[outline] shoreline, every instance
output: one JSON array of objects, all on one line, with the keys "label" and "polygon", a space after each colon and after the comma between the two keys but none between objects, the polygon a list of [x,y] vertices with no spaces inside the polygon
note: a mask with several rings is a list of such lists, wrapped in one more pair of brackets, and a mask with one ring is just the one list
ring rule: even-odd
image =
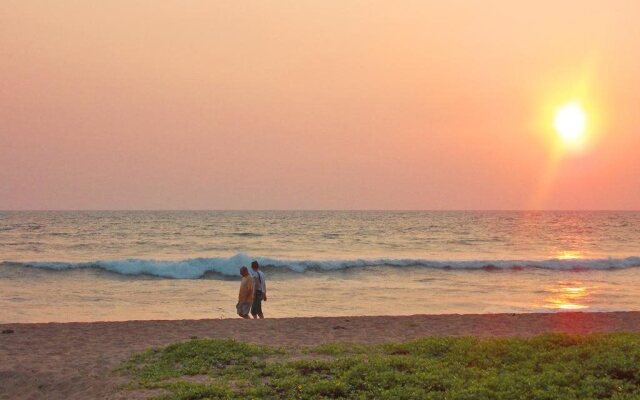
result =
[{"label": "shoreline", "polygon": [[410,340],[425,336],[475,336],[484,337],[507,336],[529,336],[551,332],[578,334],[614,332],[640,332],[640,311],[616,312],[573,312],[506,314],[443,314],[431,315],[276,318],[260,320],[225,319],[177,320],[149,320],[106,322],[32,323],[0,324],[0,331],[11,329],[14,333],[0,334],[0,385],[3,389],[0,399],[33,398],[68,399],[93,398],[120,399],[130,398],[131,393],[118,392],[118,387],[127,381],[113,371],[136,352],[192,338],[229,338],[263,345],[278,346],[311,346],[331,342],[375,343]]}]

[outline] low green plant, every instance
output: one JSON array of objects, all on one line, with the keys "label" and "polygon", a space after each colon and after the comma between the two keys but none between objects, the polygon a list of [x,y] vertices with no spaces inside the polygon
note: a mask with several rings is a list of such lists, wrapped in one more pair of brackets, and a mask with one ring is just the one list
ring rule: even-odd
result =
[{"label": "low green plant", "polygon": [[467,400],[534,399],[640,399],[640,334],[624,334],[601,334],[582,336],[550,334],[527,338],[428,337],[410,342],[376,345],[324,344],[314,348],[298,348],[280,349],[243,343],[231,340],[193,340],[153,350],[134,356],[122,368],[132,379],[131,388],[163,389],[158,399],[233,399],[239,398],[294,399],[342,398],[355,399],[435,399]]}]

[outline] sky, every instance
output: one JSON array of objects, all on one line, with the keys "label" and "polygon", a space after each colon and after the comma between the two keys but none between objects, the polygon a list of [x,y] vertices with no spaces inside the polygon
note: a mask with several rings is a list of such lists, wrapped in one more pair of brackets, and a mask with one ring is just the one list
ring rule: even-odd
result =
[{"label": "sky", "polygon": [[[640,127],[640,1],[550,0],[524,2],[507,0],[397,1],[183,1],[5,0],[0,3],[0,209],[636,209],[640,209]],[[587,119],[586,144],[578,151],[564,148],[553,129],[554,109],[573,99],[583,104]]]}]

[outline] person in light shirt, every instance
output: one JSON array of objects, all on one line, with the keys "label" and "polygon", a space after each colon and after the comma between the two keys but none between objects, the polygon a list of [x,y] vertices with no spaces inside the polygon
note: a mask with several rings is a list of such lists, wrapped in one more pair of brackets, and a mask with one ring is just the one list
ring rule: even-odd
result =
[{"label": "person in light shirt", "polygon": [[240,274],[242,277],[239,293],[238,302],[236,306],[237,312],[240,317],[247,319],[250,319],[249,314],[254,298],[254,281],[248,270],[246,266],[242,266],[240,269]]},{"label": "person in light shirt", "polygon": [[262,310],[262,300],[267,301],[267,295],[266,288],[265,275],[260,269],[259,263],[256,260],[251,263],[252,272],[254,283],[255,290],[252,307],[251,308],[251,314],[255,320],[257,318],[263,319],[264,317]]}]

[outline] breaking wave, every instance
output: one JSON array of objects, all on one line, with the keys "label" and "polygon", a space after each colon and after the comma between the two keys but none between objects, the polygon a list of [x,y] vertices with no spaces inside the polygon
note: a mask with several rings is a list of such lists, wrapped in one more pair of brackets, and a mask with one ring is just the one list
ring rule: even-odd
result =
[{"label": "breaking wave", "polygon": [[640,257],[589,259],[510,260],[485,260],[447,261],[443,260],[382,258],[373,259],[319,260],[284,260],[262,257],[252,257],[242,252],[231,257],[196,258],[173,261],[148,259],[135,259],[113,260],[74,263],[66,262],[2,262],[0,265],[13,265],[28,268],[38,268],[59,271],[78,269],[98,269],[129,276],[151,276],[175,279],[197,279],[212,274],[227,276],[237,276],[239,266],[249,266],[252,260],[258,260],[261,265],[272,272],[284,272],[303,273],[307,271],[333,271],[374,266],[403,267],[419,267],[439,269],[499,271],[506,270],[542,269],[568,271],[597,270],[609,270],[636,267],[640,267]]}]

